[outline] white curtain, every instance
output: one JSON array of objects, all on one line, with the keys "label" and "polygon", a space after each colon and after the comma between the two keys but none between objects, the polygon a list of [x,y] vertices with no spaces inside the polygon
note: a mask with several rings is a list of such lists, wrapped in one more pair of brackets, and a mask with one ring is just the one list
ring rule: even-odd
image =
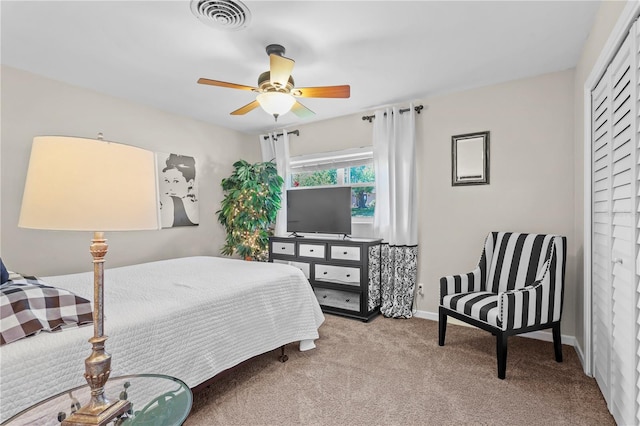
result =
[{"label": "white curtain", "polygon": [[273,132],[266,135],[260,135],[260,140],[263,162],[271,161],[275,162],[278,173],[284,181],[281,198],[281,207],[277,215],[275,230],[275,235],[285,235],[287,223],[286,212],[286,197],[289,163],[289,140],[287,132],[284,130],[279,133]]},{"label": "white curtain", "polygon": [[413,299],[417,276],[418,231],[417,226],[417,202],[415,152],[415,115],[413,103],[403,114],[397,107],[376,111],[373,132],[373,150],[376,181],[376,204],[374,216],[374,231],[376,236],[383,239],[381,258],[381,311],[384,316],[398,318],[410,318],[412,314]]}]

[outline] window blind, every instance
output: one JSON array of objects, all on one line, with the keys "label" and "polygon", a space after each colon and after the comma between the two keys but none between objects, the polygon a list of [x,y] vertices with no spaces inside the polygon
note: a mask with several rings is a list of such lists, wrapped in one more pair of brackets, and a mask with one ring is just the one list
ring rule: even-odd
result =
[{"label": "window blind", "polygon": [[307,172],[337,168],[335,169],[355,167],[371,163],[373,156],[373,146],[365,147],[313,154],[293,157],[290,158],[289,166],[291,173],[296,173]]}]

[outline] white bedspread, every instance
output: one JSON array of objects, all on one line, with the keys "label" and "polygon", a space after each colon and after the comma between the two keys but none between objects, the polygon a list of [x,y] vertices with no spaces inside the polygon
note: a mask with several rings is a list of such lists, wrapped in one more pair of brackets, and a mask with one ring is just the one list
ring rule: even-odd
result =
[{"label": "white bedspread", "polygon": [[[156,373],[177,377],[192,387],[243,361],[291,342],[305,341],[301,350],[313,347],[309,340],[318,339],[318,329],[324,318],[311,287],[301,271],[288,265],[245,261],[212,257],[188,257],[105,270],[105,319],[106,349],[112,356],[112,377],[129,374]],[[43,333],[0,347],[0,422],[35,403],[69,388],[84,384],[84,360],[90,353],[90,344],[86,341],[94,334],[91,325],[52,333]],[[50,285],[67,289],[93,301],[93,272],[41,278]]]}]

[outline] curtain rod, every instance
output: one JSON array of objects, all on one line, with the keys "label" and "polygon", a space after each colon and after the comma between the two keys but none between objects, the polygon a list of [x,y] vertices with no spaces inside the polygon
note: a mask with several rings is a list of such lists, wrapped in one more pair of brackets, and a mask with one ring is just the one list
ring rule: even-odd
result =
[{"label": "curtain rod", "polygon": [[[297,130],[289,131],[288,130],[287,134],[293,134],[297,136],[299,136],[300,133],[299,130],[295,129]],[[268,135],[264,135],[263,138],[265,140],[266,140],[270,137]],[[276,137],[282,136],[283,134],[284,133],[280,133],[276,134]]]},{"label": "curtain rod", "polygon": [[[375,117],[375,115],[372,115],[368,116],[363,116],[362,119],[364,121],[368,121],[371,123]],[[423,105],[419,105],[414,107],[415,112],[419,114],[420,114],[421,110],[424,108]],[[398,110],[401,114],[410,110],[410,108],[407,108],[403,109]],[[386,116],[386,112],[384,115]]]}]

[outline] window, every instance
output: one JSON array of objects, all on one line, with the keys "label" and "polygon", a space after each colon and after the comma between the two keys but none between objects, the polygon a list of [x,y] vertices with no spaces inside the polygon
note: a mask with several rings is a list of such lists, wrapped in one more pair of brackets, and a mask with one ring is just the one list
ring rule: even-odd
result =
[{"label": "window", "polygon": [[290,178],[288,184],[290,188],[330,186],[350,186],[352,190],[352,201],[351,205],[352,219],[364,222],[372,221],[375,207],[375,175],[373,165],[372,147],[362,148],[304,156],[292,157],[290,161]]}]

